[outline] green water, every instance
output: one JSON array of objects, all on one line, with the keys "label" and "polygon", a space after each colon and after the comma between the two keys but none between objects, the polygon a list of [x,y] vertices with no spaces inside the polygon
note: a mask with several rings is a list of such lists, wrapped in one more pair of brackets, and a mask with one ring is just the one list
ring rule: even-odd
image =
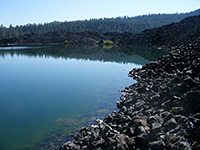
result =
[{"label": "green water", "polygon": [[102,118],[107,114],[117,109],[115,103],[119,99],[120,95],[119,89],[123,89],[127,86],[136,82],[127,76],[128,72],[133,68],[138,68],[152,60],[156,59],[164,53],[159,50],[154,49],[128,48],[113,48],[109,49],[83,46],[73,46],[69,47],[59,46],[48,47],[24,47],[0,48],[0,120],[0,150],[21,150],[25,149],[29,150],[48,149],[57,149],[61,144],[67,140],[69,134],[84,125],[89,125],[93,123],[95,119]]}]

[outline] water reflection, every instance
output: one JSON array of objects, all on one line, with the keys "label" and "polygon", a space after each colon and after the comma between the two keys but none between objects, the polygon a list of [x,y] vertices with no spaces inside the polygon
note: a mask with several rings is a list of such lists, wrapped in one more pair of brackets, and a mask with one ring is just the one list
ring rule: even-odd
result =
[{"label": "water reflection", "polygon": [[0,66],[1,70],[0,79],[0,116],[1,120],[0,125],[0,150],[16,150],[31,149],[35,150],[42,149],[59,149],[59,145],[65,142],[67,134],[84,125],[90,125],[96,118],[102,118],[107,114],[116,109],[115,103],[120,97],[118,90],[136,82],[127,77],[127,72],[133,68],[139,67],[151,60],[156,59],[164,53],[161,50],[136,48],[120,48],[118,47],[106,48],[82,46],[72,46],[68,45],[68,47],[62,46],[50,46],[37,48],[33,47],[29,47],[26,49],[20,49],[0,50]]},{"label": "water reflection", "polygon": [[17,49],[7,49],[1,50],[0,48],[0,56],[5,57],[5,55],[25,55],[31,57],[44,57],[49,58],[47,57],[62,58],[69,59],[69,58],[86,60],[90,60],[106,62],[128,63],[132,63],[139,64],[143,65],[150,61],[155,60],[159,57],[167,53],[167,51],[158,49],[148,48],[134,47],[136,48],[124,47],[113,47],[105,48],[92,46],[88,46],[84,45],[86,46],[54,46],[48,47],[50,46],[42,47],[21,47]]}]

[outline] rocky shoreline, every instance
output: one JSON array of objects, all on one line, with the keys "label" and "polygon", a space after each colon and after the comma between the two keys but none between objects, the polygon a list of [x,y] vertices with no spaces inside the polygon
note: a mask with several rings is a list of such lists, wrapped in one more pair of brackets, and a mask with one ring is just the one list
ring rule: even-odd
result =
[{"label": "rocky shoreline", "polygon": [[143,150],[149,149],[156,150],[165,149],[184,150],[188,150],[192,149],[196,150],[200,149],[200,37],[187,44],[175,47],[173,49],[169,54],[159,59],[144,66],[140,69],[133,69],[128,75],[139,82],[127,87],[121,91],[121,101],[117,102],[117,106],[120,110],[107,115],[104,120],[97,120],[97,124],[89,127],[83,127],[78,134],[73,135],[74,139],[63,144],[60,150],[68,150],[72,149],[77,150],[81,149],[96,150],[126,150],[130,149]]},{"label": "rocky shoreline", "polygon": [[126,150],[130,149],[143,150],[195,150],[200,150],[200,35],[200,16],[196,16],[187,18],[180,22],[144,31],[138,34],[124,33],[105,33],[93,32],[71,33],[62,31],[56,32],[46,33],[42,35],[33,33],[16,38],[4,39],[0,39],[0,45],[5,45],[9,44],[18,45],[24,45],[24,43],[33,44],[57,44],[64,43],[65,39],[71,44],[93,44],[97,41],[104,40],[111,40],[115,45],[124,46],[142,45],[152,47],[167,47],[172,50],[169,54],[159,59],[144,66],[140,69],[133,69],[128,75],[137,81],[137,83],[127,87],[121,91],[121,101],[117,102],[118,111],[108,115],[102,120],[97,120],[97,124],[89,127],[83,127],[78,134],[73,135],[73,140],[67,142],[60,147],[60,150],[78,150],[82,149],[93,150]]}]

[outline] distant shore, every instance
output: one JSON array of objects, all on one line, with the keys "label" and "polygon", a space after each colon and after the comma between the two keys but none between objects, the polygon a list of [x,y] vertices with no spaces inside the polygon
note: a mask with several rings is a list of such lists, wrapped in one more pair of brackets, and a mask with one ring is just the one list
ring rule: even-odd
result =
[{"label": "distant shore", "polygon": [[151,47],[172,48],[177,45],[179,46],[189,42],[193,40],[199,36],[200,32],[199,28],[200,24],[200,16],[192,16],[194,17],[189,17],[177,23],[174,23],[157,28],[149,29],[137,34],[129,33],[123,33],[113,32],[103,33],[94,31],[76,32],[59,31],[53,32],[49,32],[41,34],[37,33],[29,33],[13,38],[0,38],[0,46],[33,45],[48,45],[69,44],[74,45],[87,44],[94,45],[97,43],[101,43],[109,40],[112,45],[121,46],[133,46],[138,45],[147,47]]}]

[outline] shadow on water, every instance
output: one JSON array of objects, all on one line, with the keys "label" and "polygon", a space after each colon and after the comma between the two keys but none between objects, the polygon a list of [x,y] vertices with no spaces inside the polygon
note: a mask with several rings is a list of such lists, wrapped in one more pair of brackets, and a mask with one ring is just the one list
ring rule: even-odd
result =
[{"label": "shadow on water", "polygon": [[55,58],[74,59],[88,60],[97,61],[109,62],[126,63],[132,63],[139,64],[143,65],[151,61],[158,59],[159,57],[164,55],[168,53],[168,51],[154,48],[130,47],[114,47],[108,48],[83,45],[84,46],[54,46],[48,47],[50,46],[42,47],[19,47],[19,49],[15,49],[15,51],[13,48],[9,49],[10,48],[4,49],[0,49],[0,56],[4,57],[6,55],[25,55],[31,57],[51,57]]}]

